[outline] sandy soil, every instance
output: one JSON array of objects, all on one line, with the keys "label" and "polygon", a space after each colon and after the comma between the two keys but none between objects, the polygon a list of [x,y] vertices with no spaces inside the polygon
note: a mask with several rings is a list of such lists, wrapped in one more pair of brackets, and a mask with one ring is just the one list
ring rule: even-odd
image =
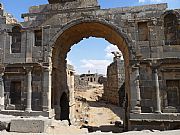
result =
[{"label": "sandy soil", "polygon": [[75,97],[82,99],[80,100],[76,100],[76,117],[80,122],[77,124],[80,126],[85,125],[89,127],[89,131],[99,131],[99,130],[103,132],[113,132],[118,133],[122,132],[122,129],[120,129],[117,127],[115,127],[115,122],[118,121],[122,121],[124,113],[123,109],[115,105],[110,104],[102,100],[100,100],[102,96],[103,91],[103,87],[99,86],[96,86],[96,87],[89,89],[85,91],[76,91],[75,93]]}]

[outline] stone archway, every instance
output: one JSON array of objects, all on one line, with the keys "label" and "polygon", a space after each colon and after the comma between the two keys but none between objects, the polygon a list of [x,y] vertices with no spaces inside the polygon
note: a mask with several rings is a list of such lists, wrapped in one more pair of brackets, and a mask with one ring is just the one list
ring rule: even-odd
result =
[{"label": "stone archway", "polygon": [[[130,61],[133,57],[132,54],[129,49],[132,44],[131,40],[128,37],[121,29],[113,25],[106,22],[107,21],[93,20],[89,20],[85,21],[75,20],[77,21],[68,24],[61,29],[56,36],[54,40],[54,45],[52,53],[52,57],[53,77],[53,93],[55,93],[53,99],[54,99],[53,104],[54,107],[56,111],[56,115],[58,115],[60,108],[59,102],[60,96],[63,92],[69,93],[67,82],[66,69],[66,60],[67,54],[70,50],[71,46],[72,46],[80,41],[84,38],[93,37],[100,38],[104,38],[111,43],[117,46],[122,53],[125,61],[125,74],[126,78],[125,82],[126,93],[130,93],[130,68],[129,70]],[[130,94],[127,95],[130,96]]]}]

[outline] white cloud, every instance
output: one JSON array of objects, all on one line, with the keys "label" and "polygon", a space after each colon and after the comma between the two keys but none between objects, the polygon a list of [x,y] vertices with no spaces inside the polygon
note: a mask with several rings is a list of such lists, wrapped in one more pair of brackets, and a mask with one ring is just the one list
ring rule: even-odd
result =
[{"label": "white cloud", "polygon": [[93,73],[97,72],[102,74],[106,74],[106,72],[107,66],[112,62],[109,60],[90,60],[85,59],[81,60],[81,62],[82,63],[80,68],[84,71],[84,70],[88,71],[89,70]]},{"label": "white cloud", "polygon": [[112,62],[112,60],[114,56],[111,52],[116,52],[114,51],[120,52],[117,46],[112,44],[108,45],[104,50],[105,51],[105,55],[104,59],[99,60],[95,59],[84,59],[79,62],[81,62],[81,66],[80,64],[79,68],[76,69],[77,73],[81,74],[82,73],[87,73],[90,69],[91,73],[95,73],[98,72],[98,73],[106,75],[107,69],[107,68]]},{"label": "white cloud", "polygon": [[109,65],[111,61],[107,60],[89,60],[83,59],[85,60],[81,60],[81,61],[83,65],[80,67],[87,68],[104,68],[108,65]]},{"label": "white cloud", "polygon": [[108,59],[111,59],[111,61],[114,56],[112,53],[113,52],[121,52],[116,45],[111,44],[107,46],[104,51],[106,52],[106,56],[104,56]]},{"label": "white cloud", "polygon": [[118,51],[119,53],[119,51],[118,47],[112,44],[111,44],[107,46],[104,51],[105,51],[106,55],[105,57],[109,59],[112,59],[113,58],[113,54],[110,52],[113,52]]},{"label": "white cloud", "polygon": [[[75,68],[76,73],[79,74],[88,73],[89,69],[91,73],[97,73],[106,75],[107,71],[107,67],[112,63],[114,55],[111,53],[116,51],[119,52],[120,52],[117,46],[112,44],[110,44],[103,50],[105,51],[105,55],[104,58],[100,59],[101,60],[97,59],[84,59],[80,60],[80,64],[76,67]],[[68,59],[67,58],[67,63],[71,64],[72,65],[74,64]]]},{"label": "white cloud", "polygon": [[72,61],[67,58],[66,61],[67,59],[67,64],[73,65]]},{"label": "white cloud", "polygon": [[144,3],[146,1],[144,0],[139,0],[139,3]]}]

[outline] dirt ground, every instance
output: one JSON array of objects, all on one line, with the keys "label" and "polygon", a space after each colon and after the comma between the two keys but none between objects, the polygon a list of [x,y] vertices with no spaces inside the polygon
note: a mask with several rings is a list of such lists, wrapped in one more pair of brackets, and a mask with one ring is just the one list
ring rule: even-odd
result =
[{"label": "dirt ground", "polygon": [[115,122],[122,122],[123,116],[123,109],[115,105],[110,104],[105,101],[101,100],[102,99],[103,87],[100,85],[96,85],[95,87],[87,90],[83,90],[77,91],[75,92],[76,106],[76,121],[78,126],[88,126],[91,131],[90,132],[99,130],[105,132],[115,132],[117,133],[122,132],[119,128],[115,126]]}]

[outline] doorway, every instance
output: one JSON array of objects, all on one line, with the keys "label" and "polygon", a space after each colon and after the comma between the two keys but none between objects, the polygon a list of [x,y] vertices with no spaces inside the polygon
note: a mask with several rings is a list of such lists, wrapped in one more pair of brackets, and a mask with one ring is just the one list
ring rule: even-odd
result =
[{"label": "doorway", "polygon": [[16,104],[20,105],[21,103],[21,81],[12,81],[10,87],[10,94],[11,104],[15,104],[16,106]]},{"label": "doorway", "polygon": [[60,106],[61,110],[60,115],[60,120],[68,120],[69,122],[69,102],[67,94],[64,92],[61,97],[60,102]]}]

